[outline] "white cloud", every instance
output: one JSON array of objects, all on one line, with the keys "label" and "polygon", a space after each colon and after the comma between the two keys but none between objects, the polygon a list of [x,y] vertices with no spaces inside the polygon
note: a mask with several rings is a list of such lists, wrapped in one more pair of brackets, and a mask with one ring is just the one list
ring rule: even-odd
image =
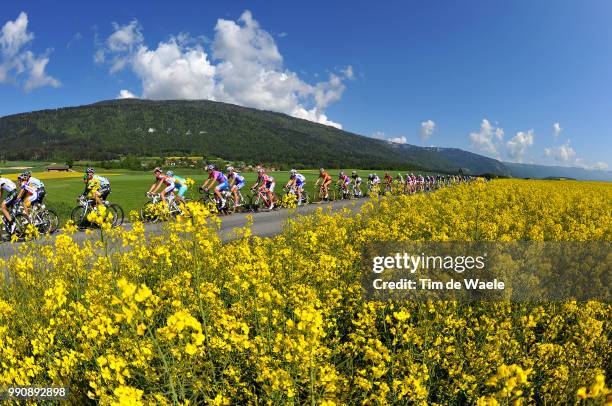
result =
[{"label": "white cloud", "polygon": [[21,12],[15,21],[10,21],[6,22],[2,29],[2,34],[0,37],[0,47],[1,45],[3,55],[9,58],[17,56],[21,50],[21,48],[34,39],[34,34],[27,31],[28,21],[28,17],[25,12]]},{"label": "white cloud", "polygon": [[43,56],[36,58],[29,50],[25,54],[25,61],[29,75],[25,82],[24,87],[25,91],[28,92],[34,89],[45,86],[58,87],[60,86],[60,82],[56,79],[46,74],[45,70],[49,60],[48,56]]},{"label": "white cloud", "polygon": [[0,83],[13,82],[23,86],[24,90],[28,92],[36,88],[47,86],[56,87],[60,86],[60,82],[56,79],[48,75],[45,70],[49,60],[50,49],[44,54],[37,56],[29,50],[25,49],[28,44],[32,42],[35,35],[27,30],[29,21],[26,13],[22,11],[15,20],[6,22],[2,28],[0,36]]},{"label": "white cloud", "polygon": [[421,122],[420,135],[421,140],[425,141],[426,140],[430,138],[435,130],[436,125],[434,121],[430,120],[426,120],[428,121]]},{"label": "white cloud", "polygon": [[406,144],[407,142],[407,138],[404,136],[401,136],[397,137],[389,138],[388,141],[392,143],[401,144]]},{"label": "white cloud", "polygon": [[591,169],[596,170],[608,170],[609,167],[607,163],[605,162],[596,162],[595,164],[591,165]]},{"label": "white cloud", "polygon": [[93,58],[100,63],[105,62],[107,53],[113,57],[110,63],[112,73],[129,67],[142,82],[142,97],[154,99],[208,99],[281,112],[323,124],[342,127],[328,118],[324,110],[331,104],[340,100],[345,89],[344,81],[353,77],[352,67],[330,74],[328,80],[312,84],[304,82],[296,73],[284,68],[283,59],[272,36],[260,27],[249,11],[245,11],[237,21],[218,19],[215,29],[215,36],[211,46],[212,56],[207,52],[202,41],[185,34],[180,34],[158,44],[156,48],[150,48],[145,44],[139,23],[135,20],[124,26],[114,25],[115,32],[107,39],[104,49],[98,50]]},{"label": "white cloud", "polygon": [[528,148],[532,146],[534,141],[533,129],[526,132],[518,132],[514,137],[507,141],[506,145],[508,154],[510,157],[518,162],[522,162],[522,160]]},{"label": "white cloud", "polygon": [[381,131],[376,131],[376,132],[372,134],[372,138],[384,140],[386,139],[385,133]]},{"label": "white cloud", "polygon": [[138,97],[128,90],[124,89],[122,89],[117,97],[117,99],[123,99],[136,98]]},{"label": "white cloud", "polygon": [[497,155],[499,142],[502,140],[504,133],[503,129],[493,126],[486,118],[482,120],[479,132],[472,132],[469,136],[471,145],[475,148],[481,151]]},{"label": "white cloud", "polygon": [[565,164],[575,164],[577,160],[576,157],[576,153],[570,145],[570,141],[569,140],[564,144],[558,146],[547,148],[545,148],[545,156],[552,158],[556,161]]},{"label": "white cloud", "polygon": [[561,129],[560,123],[557,122],[553,124],[553,133],[555,137],[558,137],[562,131],[563,129],[562,127]]}]

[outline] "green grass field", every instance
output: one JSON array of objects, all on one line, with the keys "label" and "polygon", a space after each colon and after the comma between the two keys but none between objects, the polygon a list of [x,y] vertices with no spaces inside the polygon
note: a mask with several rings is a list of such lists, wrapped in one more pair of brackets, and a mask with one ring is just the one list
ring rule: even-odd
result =
[{"label": "green grass field", "polygon": [[[124,210],[127,220],[129,212],[133,210],[139,210],[147,200],[145,195],[154,180],[153,174],[148,172],[121,170],[105,170],[96,168],[96,173],[109,178],[112,192],[108,200],[120,205]],[[47,192],[45,202],[47,206],[56,210],[60,217],[60,221],[63,225],[69,218],[71,210],[76,206],[76,199],[83,192],[84,186],[81,174],[80,168],[74,168],[80,172],[66,175],[62,174],[49,174],[58,178],[45,179],[43,174],[40,179],[44,182]],[[188,192],[188,196],[197,200],[200,196],[197,189],[209,175],[203,170],[184,169],[180,168],[174,171],[179,176],[195,179],[196,183]],[[42,167],[40,162],[32,162],[27,165],[23,162],[4,163],[0,169],[4,175],[14,180],[20,171],[5,169],[6,166],[33,166],[32,172]],[[316,200],[318,193],[314,188],[314,184],[318,176],[318,169],[299,171],[307,177],[306,188],[310,195],[312,200]],[[283,187],[289,179],[289,171],[278,171],[270,173],[276,180],[275,192],[280,195],[283,193]],[[248,194],[248,188],[256,179],[257,173],[244,173],[248,185],[242,189],[244,197]],[[364,170],[357,170],[364,181],[370,171]],[[329,172],[335,181],[340,170],[334,170]],[[350,175],[352,169],[343,170]],[[384,172],[377,171],[381,178]]]}]

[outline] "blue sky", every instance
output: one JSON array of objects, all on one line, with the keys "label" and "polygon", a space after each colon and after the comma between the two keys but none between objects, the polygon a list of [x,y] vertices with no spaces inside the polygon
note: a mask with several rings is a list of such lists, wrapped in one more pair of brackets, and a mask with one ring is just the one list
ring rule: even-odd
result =
[{"label": "blue sky", "polygon": [[[151,98],[208,98],[274,110],[333,125],[361,134],[419,145],[457,147],[504,160],[600,168],[612,165],[612,23],[612,3],[608,1],[430,1],[318,1],[300,2],[256,1],[209,2],[155,1],[56,2],[28,0],[3,4],[1,11],[0,116],[45,108],[84,104],[129,94]],[[556,122],[561,130],[553,131]]]}]

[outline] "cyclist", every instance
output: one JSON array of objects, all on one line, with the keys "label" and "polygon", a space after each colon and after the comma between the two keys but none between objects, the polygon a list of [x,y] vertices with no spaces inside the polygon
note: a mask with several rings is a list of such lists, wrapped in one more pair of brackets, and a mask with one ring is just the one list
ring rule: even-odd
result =
[{"label": "cyclist", "polygon": [[384,179],[384,184],[385,190],[390,192],[392,189],[392,185],[393,179],[391,175],[387,172],[385,172]]},{"label": "cyclist", "polygon": [[170,170],[166,171],[166,176],[171,178],[174,180],[175,188],[178,189],[176,196],[181,202],[185,203],[185,199],[184,196],[188,189],[188,185],[186,179],[183,178],[174,174],[174,172]]},{"label": "cyclist", "polygon": [[324,168],[320,168],[320,174],[314,186],[318,186],[320,181],[321,183],[321,191],[322,189],[324,195],[322,199],[327,200],[329,199],[328,192],[329,185],[331,184],[332,180],[331,176],[326,172]]},{"label": "cyclist", "polygon": [[20,175],[19,180],[20,186],[20,190],[17,196],[16,203],[20,203],[23,198],[24,208],[25,215],[29,215],[29,210],[32,205],[38,203],[42,203],[43,200],[46,194],[45,188],[43,182],[36,178],[31,176],[31,172],[27,171]]},{"label": "cyclist", "polygon": [[211,164],[207,165],[207,170],[209,174],[208,178],[200,188],[200,190],[207,191],[217,182],[217,186],[214,188],[214,192],[217,198],[220,203],[221,208],[225,207],[226,203],[225,199],[223,197],[221,192],[225,190],[229,190],[229,183],[227,177],[220,171],[216,170],[215,166]]},{"label": "cyclist", "polygon": [[351,177],[354,181],[353,186],[353,192],[355,197],[360,197],[362,196],[362,192],[361,188],[362,180],[361,178],[356,171],[352,171],[352,173]]},{"label": "cyclist", "polygon": [[173,198],[174,194],[173,193],[176,187],[175,183],[173,178],[169,176],[163,174],[161,167],[156,167],[153,172],[156,179],[146,194],[149,198],[158,191],[163,184],[165,187],[161,192],[161,197],[163,204],[167,207],[166,197],[169,193],[169,199]]},{"label": "cyclist", "polygon": [[380,184],[380,179],[377,174],[373,173],[375,174],[369,174],[368,179],[368,185],[370,192],[371,192],[373,188]]},{"label": "cyclist", "polygon": [[288,188],[290,187],[294,189],[296,194],[297,200],[297,204],[298,206],[302,204],[302,192],[305,185],[305,181],[306,181],[305,177],[294,169],[291,169],[290,176],[289,180],[284,188]]},{"label": "cyclist", "polygon": [[84,175],[83,180],[85,184],[85,188],[81,196],[94,200],[97,204],[102,205],[107,198],[111,191],[110,188],[110,183],[107,178],[100,176],[94,174],[93,168],[87,168]]},{"label": "cyclist", "polygon": [[14,182],[7,178],[0,177],[0,198],[5,198],[2,202],[2,210],[4,222],[6,228],[8,233],[11,234],[14,228],[12,217],[9,212],[8,209],[12,207],[16,201],[17,191],[17,187]]},{"label": "cyclist", "polygon": [[339,185],[343,191],[344,196],[349,194],[349,185],[351,181],[349,177],[342,171],[341,171],[338,178],[337,185]]},{"label": "cyclist", "polygon": [[245,184],[245,178],[238,173],[232,166],[227,166],[227,177],[229,181],[230,189],[233,194],[234,200],[234,206],[236,207],[240,206],[239,195],[239,190],[243,188]]},{"label": "cyclist", "polygon": [[266,174],[264,168],[260,168],[256,171],[258,172],[258,177],[256,181],[251,188],[252,191],[258,189],[266,194],[268,198],[269,206],[269,210],[273,209],[275,204],[273,192],[275,185],[275,181],[273,177]]}]

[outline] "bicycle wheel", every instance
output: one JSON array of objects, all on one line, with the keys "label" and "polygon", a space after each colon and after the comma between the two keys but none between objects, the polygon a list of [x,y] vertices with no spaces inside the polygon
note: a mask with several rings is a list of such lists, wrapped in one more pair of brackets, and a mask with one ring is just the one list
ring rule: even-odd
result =
[{"label": "bicycle wheel", "polygon": [[259,195],[260,194],[254,194],[250,196],[249,201],[249,205],[251,209],[251,210],[256,211],[259,209],[261,203],[261,199]]},{"label": "bicycle wheel", "polygon": [[113,218],[113,222],[112,226],[117,227],[122,225],[124,221],[124,212],[122,208],[117,204],[114,203],[109,205],[109,208],[114,217]]},{"label": "bicycle wheel", "polygon": [[16,214],[14,218],[15,226],[14,234],[20,239],[26,238],[26,234],[27,228],[30,223],[28,217],[23,213],[18,213],[20,214]]},{"label": "bicycle wheel", "polygon": [[145,222],[156,222],[160,219],[156,212],[156,208],[154,203],[149,201],[150,202],[146,202],[140,212],[140,216],[142,221]]},{"label": "bicycle wheel", "polygon": [[53,209],[47,208],[41,213],[46,229],[40,231],[43,233],[47,233],[51,234],[57,231],[59,224],[59,217],[57,213]]},{"label": "bicycle wheel", "polygon": [[70,217],[78,229],[82,230],[88,227],[89,226],[88,222],[86,218],[87,211],[85,207],[81,206],[76,206],[72,211]]},{"label": "bicycle wheel", "polygon": [[226,203],[225,208],[224,210],[227,215],[235,213],[236,209],[234,198],[233,196],[227,196],[226,199]]},{"label": "bicycle wheel", "polygon": [[310,203],[310,198],[308,192],[304,190],[301,194],[301,203],[304,205],[306,205]]}]

